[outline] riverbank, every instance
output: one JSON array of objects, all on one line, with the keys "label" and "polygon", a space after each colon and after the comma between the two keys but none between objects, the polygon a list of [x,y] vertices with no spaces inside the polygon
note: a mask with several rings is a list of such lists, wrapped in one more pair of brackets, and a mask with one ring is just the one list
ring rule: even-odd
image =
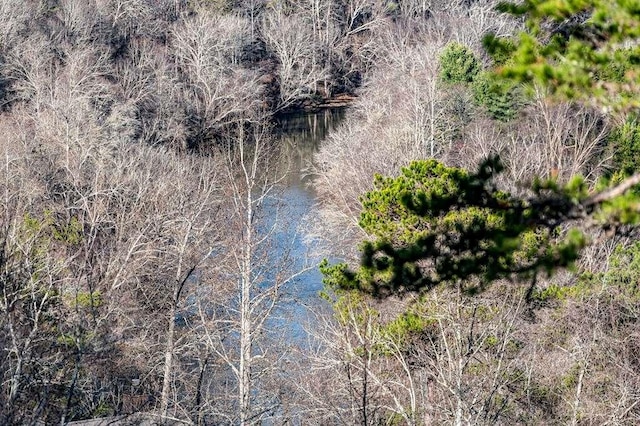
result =
[{"label": "riverbank", "polygon": [[284,117],[292,115],[317,112],[334,109],[346,108],[352,105],[358,97],[354,94],[350,93],[343,93],[328,97],[318,97],[311,99],[306,99],[298,103],[275,113],[276,117]]},{"label": "riverbank", "polygon": [[340,108],[344,108],[350,106],[357,99],[357,95],[346,93],[342,93],[328,98],[324,98],[320,101],[311,101],[311,100],[303,102],[302,107],[303,110],[309,112],[318,111],[324,109]]}]

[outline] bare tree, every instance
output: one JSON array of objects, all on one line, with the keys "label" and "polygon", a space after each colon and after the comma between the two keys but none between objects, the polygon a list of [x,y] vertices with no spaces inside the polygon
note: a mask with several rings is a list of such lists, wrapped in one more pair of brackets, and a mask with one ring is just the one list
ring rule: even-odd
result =
[{"label": "bare tree", "polygon": [[[54,237],[54,229],[50,217],[43,217],[36,212],[39,208],[29,194],[21,194],[19,186],[30,181],[24,174],[24,168],[30,165],[20,153],[5,144],[6,138],[2,144],[4,157],[1,182],[3,195],[0,260],[2,291],[0,310],[2,314],[3,346],[6,350],[0,362],[2,369],[2,422],[9,424],[33,424],[53,391],[42,387],[37,383],[49,380],[55,375],[55,365],[59,364],[60,348],[49,344],[51,330],[55,330],[58,317],[64,315],[64,309],[57,295],[62,285],[65,265],[65,243],[58,244]],[[26,404],[30,399],[36,403],[33,411],[26,409]],[[58,246],[57,255],[52,246]],[[38,365],[47,367],[38,369]]]},{"label": "bare tree", "polygon": [[314,34],[300,14],[287,14],[280,8],[272,8],[265,13],[262,26],[262,35],[266,42],[269,49],[273,51],[278,63],[277,71],[279,90],[278,109],[284,109],[302,100],[309,98],[318,92],[319,85],[329,78],[328,69],[325,59],[318,53],[319,47],[315,41]]},{"label": "bare tree", "polygon": [[556,178],[566,183],[572,176],[583,175],[592,184],[602,172],[603,166],[609,159],[605,152],[606,138],[609,131],[609,126],[604,117],[589,108],[568,103],[551,105],[542,98],[538,98],[528,111],[527,118],[520,121],[513,133],[504,136],[509,141],[502,154],[510,174],[513,173],[513,180],[522,182],[531,180],[533,176],[544,176]]},{"label": "bare tree", "polygon": [[[31,179],[37,192],[31,196],[39,205],[26,212],[32,215],[52,214],[40,220],[55,235],[73,231],[79,234],[66,250],[66,260],[53,289],[64,296],[61,307],[71,313],[55,324],[61,335],[62,349],[72,352],[70,383],[64,383],[66,401],[59,414],[62,423],[76,416],[87,416],[77,407],[93,381],[82,372],[86,363],[110,363],[104,358],[106,349],[122,349],[132,360],[148,350],[151,359],[162,353],[162,388],[159,392],[160,411],[165,417],[169,410],[170,385],[174,372],[174,358],[177,351],[175,319],[188,293],[185,288],[199,266],[204,268],[216,239],[217,226],[213,226],[219,201],[216,173],[219,169],[214,160],[196,157],[185,158],[170,152],[131,144],[135,134],[135,121],[120,108],[104,109],[110,87],[105,80],[103,62],[85,50],[78,49],[67,53],[67,62],[46,79],[27,78],[25,107],[14,114],[24,142],[18,153],[35,166],[19,169],[23,179]],[[130,376],[116,378],[121,367],[111,361],[102,380],[131,380]],[[136,362],[139,368],[137,374],[154,372],[154,365]],[[41,409],[53,416],[45,401]],[[18,69],[29,70],[31,65],[27,62]],[[155,321],[159,314],[165,318],[162,324]],[[9,147],[21,139],[8,141]],[[48,387],[51,378],[43,381]]]},{"label": "bare tree", "polygon": [[389,306],[379,306],[356,294],[342,295],[334,304],[335,320],[323,323],[320,318],[312,328],[317,344],[308,356],[313,362],[312,372],[302,386],[302,398],[308,398],[309,416],[315,415],[328,421],[347,424],[375,424],[392,419],[410,425],[429,423],[476,424],[506,424],[518,415],[515,408],[520,390],[518,386],[520,366],[518,359],[522,354],[524,340],[519,328],[523,321],[524,291],[511,288],[507,297],[492,295],[471,299],[447,289],[437,290],[419,300],[396,302]]},{"label": "bare tree", "polygon": [[249,25],[246,19],[233,16],[217,16],[212,13],[204,13],[187,20],[172,33],[174,52],[181,75],[179,82],[182,98],[179,102],[185,109],[185,120],[191,131],[191,144],[195,146],[213,138],[226,136],[226,130],[248,119],[255,120],[261,118],[261,104],[260,97],[262,90],[255,71],[246,69],[240,64],[242,51],[245,45],[251,42]]},{"label": "bare tree", "polygon": [[3,54],[6,54],[8,49],[15,47],[20,40],[20,34],[27,25],[29,20],[32,16],[33,11],[29,6],[28,2],[9,0],[3,0],[0,4],[0,16],[2,16],[0,23],[0,44]]},{"label": "bare tree", "polygon": [[344,121],[323,143],[314,159],[315,186],[321,203],[318,224],[319,229],[340,229],[339,235],[330,234],[329,240],[341,242],[333,246],[338,250],[351,244],[342,244],[344,237],[358,240],[357,220],[361,209],[360,196],[372,188],[374,174],[395,175],[400,168],[415,159],[433,156],[441,158],[450,150],[455,132],[455,123],[445,115],[446,95],[438,88],[436,47],[423,47],[419,44],[425,40],[407,38],[395,41],[387,40],[386,63],[379,65],[379,69],[371,75],[370,80]]},{"label": "bare tree", "polygon": [[204,285],[199,294],[201,298],[193,305],[194,317],[188,322],[191,333],[198,345],[197,351],[191,351],[193,357],[199,359],[201,378],[197,391],[197,417],[203,422],[216,422],[250,424],[264,419],[277,417],[282,403],[279,390],[281,364],[286,357],[287,347],[282,343],[280,303],[294,279],[308,267],[301,265],[294,266],[291,250],[291,241],[283,237],[283,224],[287,219],[282,216],[278,199],[279,185],[285,172],[271,160],[274,148],[268,134],[258,131],[246,134],[243,128],[219,153],[226,163],[219,168],[225,173],[221,178],[224,199],[228,201],[221,209],[223,229],[222,246],[212,251],[211,257],[215,266],[201,279]]}]

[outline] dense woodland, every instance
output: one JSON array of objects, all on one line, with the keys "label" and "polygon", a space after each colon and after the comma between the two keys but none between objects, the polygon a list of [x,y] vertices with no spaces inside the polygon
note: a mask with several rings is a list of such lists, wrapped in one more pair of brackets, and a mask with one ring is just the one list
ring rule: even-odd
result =
[{"label": "dense woodland", "polygon": [[[349,425],[639,424],[640,420],[640,247],[633,224],[639,222],[634,189],[607,207],[593,194],[638,172],[640,157],[637,74],[639,25],[638,2],[622,0],[609,10],[601,1],[533,1],[502,14],[493,0],[90,0],[0,0],[0,384],[0,424],[52,424],[143,412],[163,423],[206,425],[290,424]],[[308,167],[318,202],[304,229],[319,255],[346,262],[322,265],[326,285],[317,306],[310,307],[305,339],[294,343],[273,325],[291,282],[304,272],[287,242],[275,237],[279,194],[287,168],[273,133],[274,117],[284,112],[319,107],[340,94],[354,97],[341,124],[327,136]],[[542,66],[554,61],[560,71]]]}]

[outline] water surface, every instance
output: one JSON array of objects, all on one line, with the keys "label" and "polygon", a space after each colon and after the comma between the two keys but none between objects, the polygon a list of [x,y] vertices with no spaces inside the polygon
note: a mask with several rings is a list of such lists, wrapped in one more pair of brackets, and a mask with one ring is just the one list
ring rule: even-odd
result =
[{"label": "water surface", "polygon": [[344,116],[344,108],[315,112],[288,114],[279,118],[276,128],[281,149],[281,161],[287,161],[287,173],[280,196],[278,214],[282,224],[278,229],[276,237],[283,251],[277,250],[275,254],[279,256],[289,254],[292,272],[304,271],[291,282],[284,290],[283,301],[272,325],[285,330],[287,338],[295,341],[305,337],[304,328],[310,308],[314,309],[325,302],[317,295],[322,288],[322,277],[317,266],[321,259],[315,253],[313,241],[307,238],[306,227],[313,225],[307,220],[315,204],[315,194],[310,185],[312,177],[308,173],[308,167],[323,140],[331,129],[335,127]]}]

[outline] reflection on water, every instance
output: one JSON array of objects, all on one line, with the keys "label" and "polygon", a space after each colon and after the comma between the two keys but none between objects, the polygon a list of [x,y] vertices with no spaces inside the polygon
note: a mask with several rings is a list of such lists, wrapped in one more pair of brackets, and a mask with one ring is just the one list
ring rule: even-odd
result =
[{"label": "reflection on water", "polygon": [[310,213],[315,202],[314,193],[308,184],[309,177],[305,172],[319,146],[330,130],[336,126],[344,116],[344,109],[335,109],[309,113],[288,114],[279,118],[276,129],[279,136],[280,156],[279,160],[287,163],[288,172],[280,198],[278,213],[282,224],[277,233],[278,246],[289,246],[293,272],[307,269],[284,289],[284,302],[276,316],[275,326],[286,334],[288,339],[296,340],[304,337],[303,325],[308,314],[307,306],[317,306],[322,302],[317,295],[322,286],[322,278],[317,267],[320,259],[314,256],[313,242],[305,238],[306,218]]},{"label": "reflection on water", "polygon": [[276,132],[279,138],[279,146],[281,150],[280,162],[288,162],[287,186],[304,187],[308,191],[308,197],[312,198],[313,194],[307,186],[309,178],[305,171],[313,156],[330,130],[334,128],[344,117],[345,108],[323,110],[316,112],[304,112],[281,115],[276,122]]}]

